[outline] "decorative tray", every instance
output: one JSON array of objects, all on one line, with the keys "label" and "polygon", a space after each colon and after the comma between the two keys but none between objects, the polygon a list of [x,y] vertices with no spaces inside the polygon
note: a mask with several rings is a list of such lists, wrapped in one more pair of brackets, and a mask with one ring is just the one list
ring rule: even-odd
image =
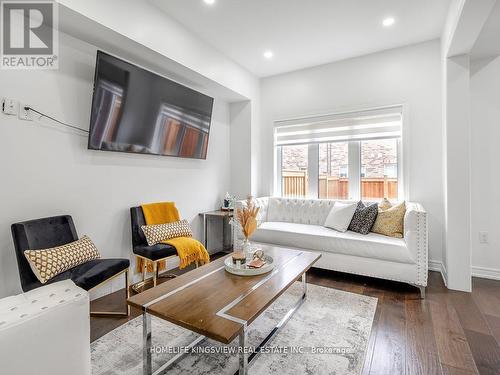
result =
[{"label": "decorative tray", "polygon": [[251,268],[244,264],[238,267],[237,265],[233,263],[232,257],[230,256],[225,259],[225,267],[226,271],[232,274],[243,276],[251,276],[260,275],[271,271],[274,267],[274,261],[272,257],[265,255],[265,263],[262,267],[258,268]]}]

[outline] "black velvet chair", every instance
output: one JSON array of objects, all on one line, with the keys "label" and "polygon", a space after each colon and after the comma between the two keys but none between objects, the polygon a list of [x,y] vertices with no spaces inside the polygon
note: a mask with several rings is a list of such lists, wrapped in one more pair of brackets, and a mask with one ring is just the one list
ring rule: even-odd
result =
[{"label": "black velvet chair", "polygon": [[146,225],[142,207],[138,207],[134,207],[130,208],[131,216],[132,244],[133,248],[133,253],[138,257],[144,259],[144,265],[142,275],[142,281],[132,286],[133,290],[138,292],[145,287],[146,281],[147,262],[152,262],[153,266],[153,286],[157,286],[157,279],[161,277],[166,278],[172,278],[176,275],[166,274],[158,275],[158,264],[159,262],[178,256],[175,247],[165,244],[159,244],[152,246],[148,246],[146,238],[140,226]]},{"label": "black velvet chair", "polygon": [[[64,245],[79,239],[71,216],[66,215],[33,220],[12,224],[11,229],[14,242],[20,278],[22,288],[24,292],[46,285],[41,283],[34,274],[24,254],[24,250],[39,250]],[[130,263],[129,259],[94,259],[64,272],[49,280],[47,284],[67,279],[71,279],[77,286],[89,291],[125,273],[125,283],[127,298],[129,297],[129,283],[128,272]],[[128,304],[125,312],[104,312],[91,311],[91,315],[98,316],[106,315],[117,316],[128,316],[130,312]]]}]

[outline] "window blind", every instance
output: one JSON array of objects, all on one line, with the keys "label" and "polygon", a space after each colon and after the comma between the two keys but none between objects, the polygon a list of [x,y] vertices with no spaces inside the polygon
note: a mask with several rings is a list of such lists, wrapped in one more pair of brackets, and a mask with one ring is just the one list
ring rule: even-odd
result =
[{"label": "window blind", "polygon": [[367,140],[387,138],[396,138],[401,137],[402,127],[402,106],[395,106],[369,110],[326,115],[308,117],[279,121],[275,122],[275,146],[331,142],[338,142],[360,140]]}]

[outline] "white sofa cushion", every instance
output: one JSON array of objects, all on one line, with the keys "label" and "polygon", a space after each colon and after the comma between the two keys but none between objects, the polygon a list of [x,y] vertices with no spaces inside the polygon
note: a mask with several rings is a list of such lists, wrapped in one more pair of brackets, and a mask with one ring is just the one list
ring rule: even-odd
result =
[{"label": "white sofa cushion", "polygon": [[356,210],[357,204],[355,203],[349,203],[335,202],[335,203],[327,217],[325,221],[324,226],[341,232],[346,232],[353,217]]},{"label": "white sofa cushion", "polygon": [[315,250],[391,261],[394,262],[414,264],[415,260],[406,245],[404,239],[393,238],[371,233],[367,235],[363,235],[349,231],[343,233],[318,225],[278,222],[264,222],[257,230],[252,237],[252,241]]}]

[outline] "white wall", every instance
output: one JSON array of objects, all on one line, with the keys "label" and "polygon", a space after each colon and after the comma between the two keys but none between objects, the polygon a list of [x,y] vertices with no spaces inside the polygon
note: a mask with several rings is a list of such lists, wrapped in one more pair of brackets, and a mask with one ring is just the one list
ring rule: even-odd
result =
[{"label": "white wall", "polygon": [[443,64],[446,64],[446,96],[445,100],[446,120],[444,124],[445,152],[444,160],[445,164],[444,173],[446,179],[444,193],[446,198],[445,211],[445,235],[447,286],[452,289],[467,291],[471,291],[471,276],[470,199],[470,98],[469,55],[461,55],[444,59]]},{"label": "white wall", "polygon": [[476,245],[476,235],[472,229],[474,225],[472,214],[472,161],[471,139],[473,128],[471,121],[471,93],[470,54],[484,27],[497,0],[451,0],[441,39],[442,43],[443,145],[443,188],[445,228],[443,240],[443,262],[448,288],[465,291],[471,291],[472,250]]},{"label": "white wall", "polygon": [[231,139],[230,145],[231,157],[231,194],[240,199],[244,199],[247,195],[251,193],[251,173],[247,173],[251,170],[251,161],[249,156],[251,153],[251,128],[250,123],[252,110],[250,101],[232,103],[230,107]]},{"label": "white wall", "polygon": [[[500,280],[500,233],[498,229],[499,223],[500,201],[498,197],[500,182],[500,176],[498,165],[500,158],[500,148],[498,144],[500,136],[500,56],[472,62],[471,69],[470,89],[471,94],[471,234],[473,275],[496,278]],[[489,235],[489,243],[485,244],[479,243],[479,231],[486,231]]]},{"label": "white wall", "polygon": [[259,193],[263,195],[272,193],[273,171],[273,120],[297,116],[333,112],[348,109],[361,109],[369,107],[400,103],[407,104],[407,119],[404,125],[408,140],[405,151],[410,190],[408,199],[421,202],[429,213],[429,232],[430,260],[441,262],[443,220],[442,153],[441,82],[440,45],[438,40],[378,53],[268,78],[261,80],[261,99],[262,113],[260,133],[262,160],[260,167],[262,172]]},{"label": "white wall", "polygon": [[[87,135],[55,125],[48,120],[29,122],[21,121],[16,118],[0,114],[0,137],[2,144],[0,151],[0,164],[2,211],[0,217],[0,297],[21,291],[9,224],[18,221],[53,215],[69,214],[73,216],[79,235],[88,234],[94,241],[104,257],[123,257],[132,259],[129,207],[145,202],[172,200],[176,202],[183,218],[190,220],[197,238],[201,237],[201,225],[198,212],[217,207],[230,185],[230,154],[228,145],[230,141],[229,105],[216,98],[207,160],[195,160],[154,156],[93,151],[87,150]],[[56,71],[0,71],[0,97],[15,98],[71,124],[88,129],[96,48],[79,40],[60,34],[60,69]]]}]

